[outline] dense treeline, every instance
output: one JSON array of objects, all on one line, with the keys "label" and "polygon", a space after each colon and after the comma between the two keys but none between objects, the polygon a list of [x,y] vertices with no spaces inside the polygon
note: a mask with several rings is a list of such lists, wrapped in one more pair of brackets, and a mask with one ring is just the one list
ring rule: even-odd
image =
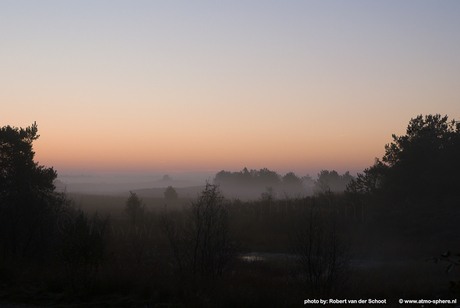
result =
[{"label": "dense treeline", "polygon": [[277,173],[266,168],[258,170],[244,168],[242,171],[238,172],[221,171],[216,174],[214,181],[214,183],[219,185],[226,196],[237,197],[245,199],[254,199],[258,197],[269,187],[280,194],[299,195],[304,195],[306,191],[311,194],[313,182],[310,177],[299,178],[295,173],[291,172],[282,177]]},{"label": "dense treeline", "polygon": [[249,170],[245,167],[242,171],[236,172],[232,172],[223,170],[217,173],[214,179],[214,183],[219,185],[226,196],[247,199],[255,199],[259,197],[269,189],[274,194],[281,198],[309,196],[314,194],[328,191],[335,192],[343,192],[348,184],[353,178],[348,171],[344,174],[340,175],[334,170],[330,171],[324,170],[317,174],[318,177],[315,181],[311,176],[307,175],[302,177],[297,176],[294,172],[289,172],[282,176],[275,171],[265,168],[258,170],[253,169]]},{"label": "dense treeline", "polygon": [[353,194],[367,194],[394,201],[409,200],[429,200],[438,201],[450,198],[458,198],[460,193],[460,166],[459,162],[460,152],[460,122],[455,120],[449,121],[447,116],[442,117],[438,115],[418,116],[410,121],[404,136],[392,135],[394,141],[385,146],[385,154],[381,160],[376,158],[374,165],[368,168],[348,185],[347,192]]},{"label": "dense treeline", "polygon": [[38,165],[34,160],[34,153],[32,149],[32,143],[39,137],[37,125],[33,125],[25,129],[13,128],[9,126],[0,128],[0,243],[3,255],[13,257],[44,256],[52,251],[59,242],[59,234],[56,223],[57,218],[65,211],[67,204],[64,194],[56,193],[53,182],[58,175],[54,169]]}]

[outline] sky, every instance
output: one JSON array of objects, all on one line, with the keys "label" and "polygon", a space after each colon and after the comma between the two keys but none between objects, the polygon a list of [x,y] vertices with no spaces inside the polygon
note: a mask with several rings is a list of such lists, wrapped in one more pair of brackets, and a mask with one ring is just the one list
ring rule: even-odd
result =
[{"label": "sky", "polygon": [[404,135],[410,119],[422,114],[441,114],[460,121],[460,1],[121,1],[7,1],[0,1],[0,126],[26,127],[36,122],[40,137],[34,144],[36,159],[41,165],[52,166],[61,174],[80,174],[215,173],[221,170],[234,171],[267,168],[282,174],[292,171],[299,175],[315,175],[323,169],[356,174],[373,164],[374,158],[384,156],[384,145],[392,141],[392,134]]}]

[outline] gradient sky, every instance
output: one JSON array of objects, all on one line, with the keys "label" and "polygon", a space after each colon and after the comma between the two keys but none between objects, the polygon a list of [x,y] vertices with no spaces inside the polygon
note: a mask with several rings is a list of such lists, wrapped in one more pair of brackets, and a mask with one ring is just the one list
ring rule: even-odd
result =
[{"label": "gradient sky", "polygon": [[37,121],[40,137],[35,143],[36,158],[41,165],[52,166],[60,173],[102,173],[195,172],[268,168],[282,173],[293,171],[300,175],[314,175],[322,169],[358,172],[371,165],[375,157],[383,157],[385,144],[391,142],[391,134],[403,135],[410,119],[420,114],[441,114],[460,120],[460,1],[144,1],[45,1],[0,1],[0,126],[26,127]]}]

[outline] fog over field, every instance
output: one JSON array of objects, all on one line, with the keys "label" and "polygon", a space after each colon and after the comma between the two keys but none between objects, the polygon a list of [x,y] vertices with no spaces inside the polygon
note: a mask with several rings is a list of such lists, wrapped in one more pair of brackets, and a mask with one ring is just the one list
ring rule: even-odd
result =
[{"label": "fog over field", "polygon": [[127,196],[129,191],[133,191],[137,193],[142,197],[155,197],[162,198],[165,188],[170,186],[176,189],[180,197],[195,198],[207,182],[218,184],[225,197],[230,198],[238,198],[244,200],[255,200],[260,199],[262,193],[266,192],[267,188],[273,188],[275,193],[281,198],[285,196],[305,196],[313,194],[313,181],[318,179],[318,173],[312,177],[305,175],[310,179],[308,183],[293,173],[294,177],[298,182],[279,186],[282,181],[282,176],[274,171],[279,181],[263,183],[254,183],[243,186],[236,182],[216,182],[216,172],[196,172],[168,174],[90,174],[70,174],[58,175],[55,184],[58,190],[69,193],[75,193],[93,195],[120,195]]},{"label": "fog over field", "polygon": [[106,174],[91,174],[87,175],[81,174],[70,174],[58,175],[56,185],[60,189],[64,189],[68,192],[75,192],[93,194],[115,194],[126,193],[131,190],[155,188],[164,188],[168,186],[172,186],[178,188],[196,186],[203,186],[207,180],[212,180],[216,173],[208,172],[202,173],[194,172],[192,173],[183,173],[175,175],[159,174]]}]

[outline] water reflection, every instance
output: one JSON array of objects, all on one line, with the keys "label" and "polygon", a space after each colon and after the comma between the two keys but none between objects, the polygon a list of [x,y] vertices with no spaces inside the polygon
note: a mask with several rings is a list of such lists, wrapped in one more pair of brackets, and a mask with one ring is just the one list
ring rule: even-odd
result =
[{"label": "water reflection", "polygon": [[[254,252],[242,254],[238,257],[242,260],[246,262],[266,262],[275,263],[279,265],[283,265],[292,264],[295,260],[295,255],[286,253],[274,253]],[[364,259],[361,258],[357,259],[352,258],[350,264],[352,268],[369,268],[378,267],[382,266],[387,263],[383,260],[377,260],[368,258]]]},{"label": "water reflection", "polygon": [[266,258],[258,254],[245,254],[247,255],[242,255],[241,254],[240,259],[247,262],[249,262],[266,261]]},{"label": "water reflection", "polygon": [[295,258],[293,254],[281,253],[272,253],[254,252],[250,252],[252,253],[248,253],[240,255],[240,259],[247,262],[257,262],[265,261],[269,262],[278,261],[291,261]]}]

